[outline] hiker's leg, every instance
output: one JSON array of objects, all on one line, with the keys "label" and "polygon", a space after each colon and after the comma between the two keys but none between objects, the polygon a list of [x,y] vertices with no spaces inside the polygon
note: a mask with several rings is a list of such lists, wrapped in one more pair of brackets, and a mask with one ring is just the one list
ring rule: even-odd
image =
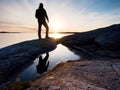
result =
[{"label": "hiker's leg", "polygon": [[49,36],[48,34],[49,32],[49,28],[47,23],[45,21],[43,24],[46,29],[46,38],[50,37]]},{"label": "hiker's leg", "polygon": [[41,38],[41,30],[42,24],[38,22],[38,36],[40,40]]}]

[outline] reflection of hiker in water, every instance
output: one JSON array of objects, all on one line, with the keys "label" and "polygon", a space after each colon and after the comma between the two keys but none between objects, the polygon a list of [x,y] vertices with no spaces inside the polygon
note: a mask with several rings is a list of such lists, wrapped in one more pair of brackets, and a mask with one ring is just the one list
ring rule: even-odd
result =
[{"label": "reflection of hiker in water", "polygon": [[46,55],[44,59],[43,60],[41,55],[39,58],[39,61],[37,67],[36,65],[37,71],[37,72],[41,74],[46,71],[47,71],[47,69],[49,65],[49,61],[47,62],[49,55],[47,52]]},{"label": "reflection of hiker in water", "polygon": [[48,34],[49,30],[48,24],[46,22],[46,18],[49,23],[49,19],[47,15],[46,11],[43,7],[43,4],[41,3],[40,2],[39,7],[36,11],[35,16],[38,20],[38,36],[40,40],[41,38],[41,28],[43,24],[46,29],[46,38],[48,38]]}]

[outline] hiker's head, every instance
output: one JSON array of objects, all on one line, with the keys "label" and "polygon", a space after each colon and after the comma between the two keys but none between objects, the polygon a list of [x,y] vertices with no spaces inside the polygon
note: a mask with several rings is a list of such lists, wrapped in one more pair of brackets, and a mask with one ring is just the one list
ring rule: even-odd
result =
[{"label": "hiker's head", "polygon": [[43,8],[43,3],[40,3],[39,6],[39,8]]}]

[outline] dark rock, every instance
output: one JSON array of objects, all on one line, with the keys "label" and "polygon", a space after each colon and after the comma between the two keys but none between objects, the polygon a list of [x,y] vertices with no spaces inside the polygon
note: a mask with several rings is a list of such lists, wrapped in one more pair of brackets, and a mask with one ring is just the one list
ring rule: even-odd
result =
[{"label": "dark rock", "polygon": [[[115,24],[117,25],[114,25],[107,27],[94,30],[93,30],[86,32],[78,33],[71,35],[63,37],[61,40],[62,43],[70,43],[70,44],[74,42],[74,44],[80,43],[79,44],[79,45],[83,45],[93,43],[96,38],[101,37],[105,38],[106,35],[108,38],[109,34],[112,39],[114,36],[115,40],[118,39],[119,39],[120,34],[119,36],[120,30],[120,24]],[[117,38],[116,36],[117,33]]]},{"label": "dark rock", "polygon": [[95,37],[95,42],[99,44],[102,48],[107,49],[116,50],[120,50],[120,28],[118,31],[114,32],[114,31],[106,33],[96,38]]},{"label": "dark rock", "polygon": [[36,58],[41,54],[42,54],[46,52],[48,52],[56,48],[56,44],[53,41],[49,40],[44,40],[40,39],[42,40],[34,40],[22,42],[17,44],[13,45],[0,49],[0,84],[5,81],[12,78],[16,78],[14,76],[18,75],[20,72],[20,71],[24,69],[24,67],[32,63],[35,59]]},{"label": "dark rock", "polygon": [[30,88],[30,83],[25,81],[21,82],[15,82],[11,84],[9,84],[5,86],[0,88],[0,90],[26,90],[29,86]]},{"label": "dark rock", "polygon": [[[94,30],[86,32],[76,33],[72,35],[66,36],[62,38],[60,39],[62,40],[60,40],[62,44],[68,47],[81,52],[81,51],[88,54],[89,56],[93,56],[94,57],[98,55],[100,55],[108,57],[119,58],[120,56],[119,52],[120,54],[120,24],[116,24],[108,27],[102,28],[101,28]],[[104,50],[109,51],[109,53],[103,52],[106,51]]]},{"label": "dark rock", "polygon": [[[93,43],[94,41],[97,37],[100,37],[105,36],[103,38],[108,35],[111,35],[111,34],[120,32],[120,24],[116,24],[108,27],[102,28],[101,28],[89,31],[88,32],[76,33],[72,35],[63,37],[61,40],[62,43],[70,43],[70,44],[74,42],[74,44],[84,45],[87,44]],[[114,34],[113,36],[112,34],[112,39],[113,37],[116,38]],[[120,36],[119,34],[118,36]]]}]

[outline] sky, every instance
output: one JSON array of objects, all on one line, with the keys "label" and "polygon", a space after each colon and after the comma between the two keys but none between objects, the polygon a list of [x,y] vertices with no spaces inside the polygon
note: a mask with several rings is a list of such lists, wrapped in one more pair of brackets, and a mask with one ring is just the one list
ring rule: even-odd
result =
[{"label": "sky", "polygon": [[48,24],[50,28],[50,31],[55,32],[80,32],[92,30],[98,28],[105,27],[114,24],[120,24],[120,0],[0,0],[0,31],[17,32],[37,32],[37,20],[35,17],[35,12],[41,2],[44,4],[44,8],[46,9],[49,19],[49,23]]}]

